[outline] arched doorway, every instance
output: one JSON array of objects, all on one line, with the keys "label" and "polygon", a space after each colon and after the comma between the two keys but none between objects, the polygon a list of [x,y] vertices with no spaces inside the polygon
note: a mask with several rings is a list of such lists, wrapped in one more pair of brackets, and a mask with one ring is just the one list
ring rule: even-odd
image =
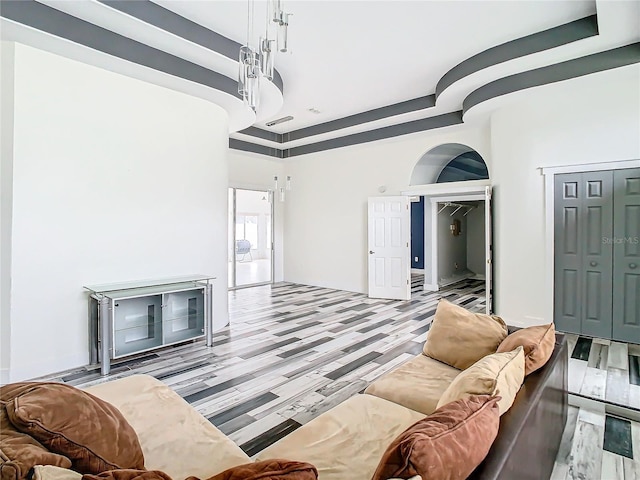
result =
[{"label": "arched doorway", "polygon": [[[433,291],[445,289],[455,289],[457,285],[475,287],[476,294],[464,299],[465,307],[478,311],[492,312],[492,293],[491,196],[489,170],[481,154],[467,144],[449,143],[437,146],[424,153],[417,162],[412,172],[409,189],[406,193],[412,196],[411,213],[411,267],[414,289],[423,278],[423,289]],[[484,294],[479,293],[484,284]]]}]

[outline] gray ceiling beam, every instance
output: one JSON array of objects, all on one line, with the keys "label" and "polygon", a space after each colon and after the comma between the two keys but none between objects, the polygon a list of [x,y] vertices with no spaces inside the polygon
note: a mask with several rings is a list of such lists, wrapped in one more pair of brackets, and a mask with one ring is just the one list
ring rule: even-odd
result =
[{"label": "gray ceiling beam", "polygon": [[564,45],[587,38],[598,35],[598,24],[596,14],[568,23],[507,42],[483,51],[465,60],[448,71],[438,82],[436,86],[436,98],[440,95],[444,90],[461,79],[486,68],[511,60]]}]

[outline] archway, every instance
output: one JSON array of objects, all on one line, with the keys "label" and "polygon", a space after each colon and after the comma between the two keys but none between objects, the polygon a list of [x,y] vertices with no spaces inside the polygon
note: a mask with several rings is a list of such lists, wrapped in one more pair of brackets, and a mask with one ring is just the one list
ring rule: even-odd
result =
[{"label": "archway", "polygon": [[434,147],[422,155],[413,169],[410,182],[411,186],[463,181],[489,179],[488,169],[482,156],[474,149],[465,144],[455,143],[448,143]]},{"label": "archway", "polygon": [[411,253],[412,281],[417,285],[419,277],[423,279],[423,289],[433,291],[455,289],[461,285],[473,285],[473,291],[479,291],[481,285],[486,285],[484,294],[470,295],[465,307],[478,311],[491,311],[491,230],[489,172],[485,161],[475,149],[461,143],[448,143],[432,148],[421,156],[412,172],[409,192],[419,200],[411,204]]}]

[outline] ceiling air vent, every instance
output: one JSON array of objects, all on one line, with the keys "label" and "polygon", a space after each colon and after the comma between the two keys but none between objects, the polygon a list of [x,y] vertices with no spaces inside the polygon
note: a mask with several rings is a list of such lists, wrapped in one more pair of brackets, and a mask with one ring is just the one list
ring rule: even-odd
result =
[{"label": "ceiling air vent", "polygon": [[295,117],[291,116],[286,116],[281,118],[280,118],[266,123],[265,125],[269,127],[274,126],[291,120]]}]

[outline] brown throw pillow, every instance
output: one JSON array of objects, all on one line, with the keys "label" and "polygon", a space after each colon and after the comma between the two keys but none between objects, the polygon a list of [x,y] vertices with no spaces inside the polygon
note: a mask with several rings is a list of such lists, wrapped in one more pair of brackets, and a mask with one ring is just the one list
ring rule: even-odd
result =
[{"label": "brown throw pillow", "polygon": [[506,352],[511,351],[520,346],[524,347],[525,363],[525,376],[544,366],[551,356],[555,346],[555,332],[554,323],[546,325],[534,326],[521,329],[507,336],[498,347],[497,352]]},{"label": "brown throw pillow", "polygon": [[71,460],[73,469],[81,473],[98,473],[108,470],[128,468],[144,469],[144,458],[136,433],[117,409],[110,404],[82,390],[60,383],[23,383],[28,386],[5,407],[10,421],[18,430],[31,436],[40,442],[51,451],[64,455]]},{"label": "brown throw pillow", "polygon": [[471,312],[446,300],[440,299],[423,351],[425,355],[462,370],[467,368],[486,355],[494,353],[500,344],[507,336],[508,332],[505,322],[498,316],[489,315]]},{"label": "brown throw pillow", "polygon": [[491,354],[481,359],[473,365],[459,374],[451,383],[443,393],[438,403],[438,408],[453,401],[472,395],[498,395],[502,397],[498,404],[500,415],[506,413],[513,403],[516,396],[522,385],[524,378],[524,356],[522,346],[510,352]]},{"label": "brown throw pillow", "polygon": [[[235,466],[211,477],[206,480],[317,480],[318,473],[315,467],[308,463],[277,459],[273,459]],[[126,469],[122,470],[113,470],[94,475],[83,475],[82,480],[172,480],[170,476],[163,472],[156,470],[152,471]],[[191,476],[185,480],[200,480],[196,477]]]},{"label": "brown throw pillow", "polygon": [[18,384],[8,384],[0,388],[0,480],[20,480],[26,478],[30,473],[33,467],[37,465],[51,465],[66,468],[71,468],[71,462],[67,457],[51,452],[30,436],[17,430],[10,422],[5,409],[6,404],[22,393],[27,387],[22,387]]},{"label": "brown throw pillow", "polygon": [[[279,459],[272,459],[236,466],[207,479],[210,480],[313,480],[318,479],[318,473],[315,467],[308,463],[291,461]],[[194,477],[190,477],[186,480],[199,480]]]},{"label": "brown throw pillow", "polygon": [[408,478],[419,474],[423,479],[434,480],[462,480],[467,478],[486,456],[498,432],[499,424],[498,397],[480,395],[466,398],[445,405],[410,427],[393,441],[383,455],[372,480],[386,480],[392,477]]}]

